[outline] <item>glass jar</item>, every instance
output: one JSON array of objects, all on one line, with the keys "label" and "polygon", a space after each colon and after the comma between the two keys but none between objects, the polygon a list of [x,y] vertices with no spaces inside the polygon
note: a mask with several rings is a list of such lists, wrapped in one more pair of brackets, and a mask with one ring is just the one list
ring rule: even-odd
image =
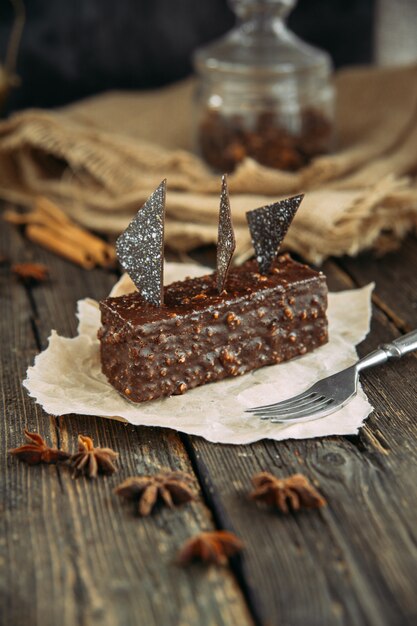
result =
[{"label": "glass jar", "polygon": [[332,66],[329,55],[305,43],[288,30],[284,20],[296,0],[229,0],[238,16],[238,25],[222,38],[196,52],[194,56],[194,65],[199,77],[197,97],[197,144],[200,154],[211,167],[220,172],[230,172],[247,156],[268,167],[294,171],[306,165],[315,156],[329,151],[332,146],[334,110],[334,90],[331,82]]}]

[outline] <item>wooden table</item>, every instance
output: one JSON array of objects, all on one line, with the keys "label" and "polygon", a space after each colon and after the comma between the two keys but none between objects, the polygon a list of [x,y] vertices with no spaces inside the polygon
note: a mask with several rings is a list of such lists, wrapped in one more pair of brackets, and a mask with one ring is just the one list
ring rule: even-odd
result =
[{"label": "wooden table", "polygon": [[[53,279],[30,290],[17,281],[5,265],[0,271],[0,324],[2,429],[0,571],[1,625],[60,626],[270,625],[291,626],[400,625],[417,623],[417,502],[416,498],[417,470],[417,355],[365,373],[362,383],[375,409],[358,436],[280,442],[264,441],[248,446],[216,445],[164,429],[137,427],[110,420],[72,415],[56,418],[46,415],[23,390],[21,382],[35,355],[46,346],[51,327],[68,336],[76,333],[75,302],[82,297],[105,297],[116,277],[102,270],[86,272],[24,241],[17,230],[0,223],[0,252],[14,262],[35,261],[48,264]],[[371,254],[326,263],[324,268],[333,291],[376,282],[372,331],[360,349],[362,353],[417,326],[417,240],[408,238],[399,251],[376,260]],[[65,468],[46,466],[29,467],[6,454],[7,450],[22,443],[24,426],[45,435],[48,441],[65,449],[74,447],[78,433],[90,435],[98,445],[108,446],[120,452],[119,472],[107,478],[73,480]],[[200,486],[199,500],[178,510],[162,509],[145,520],[134,515],[132,505],[123,503],[112,493],[115,486],[129,475],[155,472],[163,466],[194,473]],[[285,516],[256,506],[247,498],[252,474],[267,469],[282,477],[300,471],[316,482],[329,503],[325,509]],[[246,544],[244,554],[225,568],[205,568],[198,565],[183,569],[172,562],[181,543],[199,531],[224,527],[235,532]]]}]

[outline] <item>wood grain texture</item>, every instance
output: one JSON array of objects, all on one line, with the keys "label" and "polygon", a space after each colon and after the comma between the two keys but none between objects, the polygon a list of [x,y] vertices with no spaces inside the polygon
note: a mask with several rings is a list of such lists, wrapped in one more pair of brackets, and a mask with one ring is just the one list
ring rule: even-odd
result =
[{"label": "wood grain texture", "polygon": [[[2,466],[1,480],[3,533],[0,545],[2,565],[0,582],[1,600],[1,624],[57,625],[96,624],[112,626],[149,625],[252,624],[244,598],[230,569],[180,568],[174,563],[176,553],[183,541],[197,532],[214,528],[212,516],[201,499],[178,510],[160,509],[155,516],[145,519],[138,518],[131,504],[120,501],[113,493],[113,488],[129,475],[157,471],[162,467],[193,471],[178,434],[161,429],[135,428],[119,422],[88,417],[65,416],[56,421],[41,412],[26,395],[20,382],[37,349],[32,324],[36,326],[36,340],[44,348],[51,326],[70,336],[75,330],[75,300],[86,295],[100,297],[106,294],[115,279],[100,271],[87,273],[22,241],[16,232],[2,224],[0,232],[0,250],[14,261],[38,260],[46,263],[51,269],[51,282],[34,287],[29,295],[6,269],[2,273],[1,287],[2,314],[0,318],[3,373],[1,392],[4,419],[1,426]],[[100,477],[94,482],[84,478],[74,481],[66,469],[49,466],[29,467],[6,455],[7,449],[20,444],[26,425],[65,449],[75,449],[77,432],[92,436],[97,445],[109,446],[120,452],[119,472],[110,477]]]},{"label": "wood grain texture", "polygon": [[[218,523],[233,529],[248,545],[241,573],[248,587],[252,602],[264,623],[297,625],[374,624],[382,625],[413,624],[417,615],[417,603],[414,589],[417,570],[416,528],[417,504],[414,496],[417,477],[417,423],[415,419],[417,358],[411,355],[400,362],[367,372],[363,384],[376,409],[359,436],[347,438],[335,437],[306,441],[262,442],[249,446],[215,446],[197,438],[190,438],[189,450],[209,500],[218,517]],[[260,509],[247,499],[252,474],[266,469],[282,477],[295,472],[303,472],[317,485],[330,504],[321,511],[286,516]],[[375,308],[371,334],[361,347],[362,353],[374,348],[377,344],[398,335],[398,331],[381,311]],[[348,288],[354,285],[345,272],[329,262],[325,269],[332,289]],[[382,292],[386,285],[378,284]]]},{"label": "wood grain texture", "polygon": [[[0,224],[0,254],[11,256],[13,261],[37,260],[51,267],[51,281],[28,290],[11,277],[7,268],[0,268],[0,299],[1,399],[4,418],[1,425],[0,580],[0,624],[84,625],[220,625],[357,626],[368,625],[397,626],[417,623],[417,602],[414,582],[417,576],[417,547],[415,485],[417,481],[416,356],[364,373],[363,384],[376,410],[358,435],[301,441],[262,442],[249,446],[220,446],[162,429],[135,427],[114,421],[82,416],[66,416],[56,420],[45,415],[23,392],[20,382],[39,347],[44,347],[51,328],[70,336],[76,332],[75,308],[77,299],[88,296],[99,298],[107,293],[115,277],[100,271],[86,272],[23,241],[16,231]],[[372,332],[359,349],[364,353],[415,324],[415,279],[409,265],[417,254],[417,244],[411,238],[400,252],[377,263],[366,256],[357,261],[328,262],[325,267],[331,289],[350,288],[376,279],[376,293]],[[113,447],[121,453],[120,472],[106,479],[73,481],[63,467],[28,467],[5,455],[7,448],[20,444],[24,424],[47,436],[48,441],[67,449],[75,447],[77,433],[90,434],[98,445]],[[195,472],[203,490],[197,502],[177,511],[159,510],[155,516],[144,520],[135,516],[132,505],[115,499],[112,487],[131,474],[157,471],[164,466]],[[283,476],[299,471],[309,476],[329,502],[325,509],[285,516],[258,505],[248,499],[251,475],[265,469]],[[193,533],[217,526],[235,531],[246,543],[244,554],[227,569],[179,568],[172,563],[178,546]],[[408,286],[398,293],[403,280]]]},{"label": "wood grain texture", "polygon": [[374,302],[394,323],[397,327],[405,332],[417,327],[417,242],[415,237],[410,236],[402,243],[400,251],[390,253],[383,257],[378,258],[373,252],[366,252],[355,258],[345,257],[340,260],[340,265],[352,278],[355,283],[361,285],[374,281],[376,285],[374,296]]}]

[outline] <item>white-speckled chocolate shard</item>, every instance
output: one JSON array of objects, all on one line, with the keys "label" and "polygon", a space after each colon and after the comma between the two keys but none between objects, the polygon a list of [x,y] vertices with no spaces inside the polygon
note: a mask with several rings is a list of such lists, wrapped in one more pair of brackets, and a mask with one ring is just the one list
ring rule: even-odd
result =
[{"label": "white-speckled chocolate shard", "polygon": [[119,261],[128,274],[143,297],[147,302],[156,306],[163,306],[163,276],[164,254],[164,230],[166,187],[166,180],[163,180],[139,211],[122,235],[116,240],[116,250]]},{"label": "white-speckled chocolate shard", "polygon": [[216,259],[216,284],[219,294],[224,290],[229,268],[236,245],[236,242],[231,217],[231,213],[226,174],[222,176],[222,187],[220,201],[220,205],[218,229],[217,254]]},{"label": "white-speckled chocolate shard", "polygon": [[260,273],[265,275],[269,272],[272,264],[279,250],[281,244],[301,203],[304,195],[302,194],[247,212],[246,215],[257,260]]}]

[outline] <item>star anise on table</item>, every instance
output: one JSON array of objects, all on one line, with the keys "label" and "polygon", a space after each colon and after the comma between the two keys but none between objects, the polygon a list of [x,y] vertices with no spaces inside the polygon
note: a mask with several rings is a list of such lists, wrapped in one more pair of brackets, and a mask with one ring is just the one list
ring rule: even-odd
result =
[{"label": "star anise on table", "polygon": [[162,471],[154,475],[141,476],[128,478],[115,489],[115,493],[119,496],[138,501],[138,511],[141,516],[146,516],[150,514],[158,501],[163,503],[170,508],[186,503],[194,499],[195,495],[193,488],[194,481],[192,476],[184,472],[183,471]]},{"label": "star anise on table", "polygon": [[19,264],[15,264],[11,266],[11,271],[19,278],[23,281],[28,283],[35,282],[43,282],[48,278],[49,274],[49,270],[47,266],[43,264],[39,263],[21,263]]},{"label": "star anise on table", "polygon": [[94,447],[93,441],[90,437],[82,435],[78,435],[78,452],[70,457],[69,463],[73,471],[73,478],[84,475],[95,479],[98,473],[109,474],[113,473],[118,470],[112,462],[118,458],[119,454],[113,450],[109,448]]},{"label": "star anise on table", "polygon": [[28,443],[17,448],[9,450],[9,453],[15,456],[20,460],[30,465],[34,465],[44,463],[54,464],[67,461],[70,456],[68,452],[49,447],[38,433],[30,432],[25,428],[24,433]]},{"label": "star anise on table", "polygon": [[253,476],[252,480],[255,490],[249,495],[253,499],[278,508],[284,513],[289,513],[290,510],[297,511],[303,508],[308,509],[319,508],[325,505],[326,501],[318,492],[310,482],[307,477],[301,474],[295,474],[286,478],[281,479],[268,472],[262,472]]},{"label": "star anise on table", "polygon": [[244,548],[243,543],[234,533],[223,530],[218,531],[202,532],[185,542],[178,554],[177,561],[181,566],[195,560],[222,565],[227,564],[229,557],[239,552]]}]

